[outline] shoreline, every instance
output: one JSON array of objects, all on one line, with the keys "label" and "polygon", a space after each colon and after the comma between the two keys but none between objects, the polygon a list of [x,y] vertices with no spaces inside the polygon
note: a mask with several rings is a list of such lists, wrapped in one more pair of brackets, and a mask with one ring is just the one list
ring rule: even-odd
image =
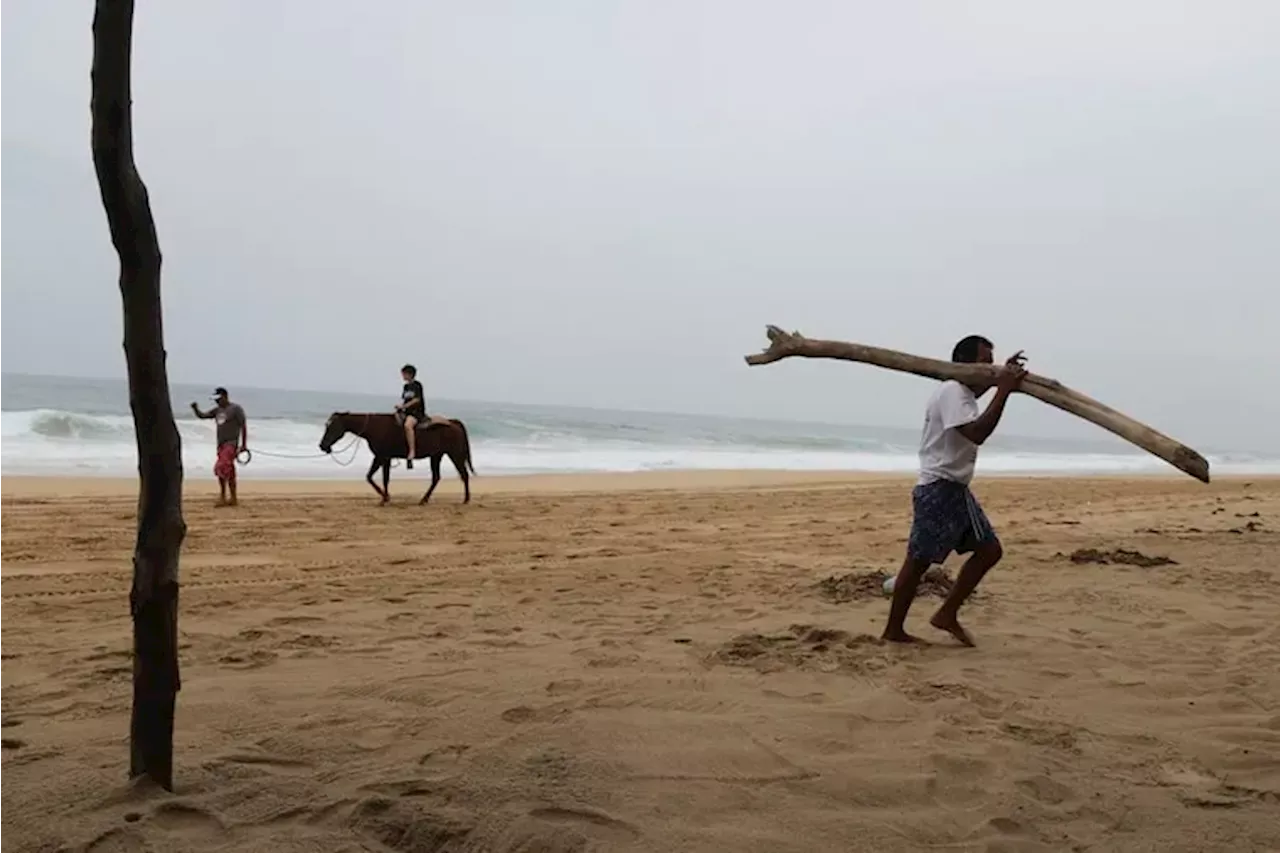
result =
[{"label": "shoreline", "polygon": [[[631,472],[603,472],[472,476],[472,499],[488,495],[533,494],[587,494],[662,491],[706,491],[742,489],[807,488],[909,484],[915,480],[916,472],[873,472],[758,469],[701,469]],[[136,494],[138,479],[130,477],[7,475],[0,479],[0,494],[5,499],[98,497],[121,497]],[[256,479],[242,475],[240,485],[242,497],[315,495],[374,494],[361,475],[342,479]],[[1175,489],[1177,483],[1207,487],[1180,473],[1049,473],[987,473],[975,477],[975,484],[1059,481],[1083,484],[1091,482],[1166,482]],[[418,496],[430,483],[425,470],[410,477],[393,478],[391,484],[393,497]],[[184,495],[195,497],[216,492],[216,481],[209,477],[187,477],[184,481]],[[1213,483],[1267,482],[1280,479],[1280,474],[1232,474],[1215,477]],[[455,475],[443,477],[434,497],[461,494],[461,483]]]},{"label": "shoreline", "polygon": [[[913,479],[913,474],[829,471],[788,471],[752,469],[748,470],[716,470],[490,475],[473,477],[471,483],[473,499],[490,494],[621,493],[672,490],[699,491],[748,488],[832,486],[899,482]],[[0,478],[0,493],[6,499],[31,497],[126,496],[137,492],[137,478],[20,475]],[[254,495],[272,496],[374,494],[362,474],[342,479],[254,479],[241,475],[240,486],[242,498]],[[412,476],[391,479],[392,496],[417,496],[430,485],[426,467]],[[217,493],[217,482],[210,477],[184,478],[184,496]],[[461,482],[456,475],[443,477],[435,496],[462,494]]]}]

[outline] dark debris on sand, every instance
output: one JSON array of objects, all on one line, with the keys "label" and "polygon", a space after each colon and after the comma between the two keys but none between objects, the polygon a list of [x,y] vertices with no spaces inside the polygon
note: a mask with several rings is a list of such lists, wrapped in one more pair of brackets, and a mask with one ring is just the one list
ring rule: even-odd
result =
[{"label": "dark debris on sand", "polygon": [[[1261,523],[1254,521],[1249,521],[1242,527],[1230,528],[1227,532],[1238,535],[1247,532],[1251,533],[1260,531],[1264,529]],[[1255,516],[1259,514],[1254,513]]]},{"label": "dark debris on sand", "polygon": [[1157,555],[1146,555],[1139,551],[1120,548],[1109,551],[1104,551],[1092,548],[1081,548],[1071,553],[1067,558],[1072,562],[1078,564],[1123,565],[1129,565],[1147,568],[1171,565],[1177,565],[1176,561],[1168,557]]},{"label": "dark debris on sand", "polygon": [[[883,584],[890,575],[876,571],[864,571],[847,573],[839,576],[831,576],[818,582],[815,586],[818,595],[833,603],[841,604],[855,601],[885,598]],[[950,577],[937,566],[927,571],[918,588],[917,596],[930,595],[943,599],[950,593],[953,583]]]}]

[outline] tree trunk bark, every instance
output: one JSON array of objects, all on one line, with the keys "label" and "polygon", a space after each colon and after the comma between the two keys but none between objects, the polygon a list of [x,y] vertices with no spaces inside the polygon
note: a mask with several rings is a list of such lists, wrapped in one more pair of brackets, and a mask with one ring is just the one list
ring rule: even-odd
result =
[{"label": "tree trunk bark", "polygon": [[120,262],[119,286],[123,305],[124,346],[139,462],[140,485],[130,604],[133,627],[133,701],[130,737],[130,778],[145,776],[172,791],[175,696],[180,688],[177,627],[180,549],[187,529],[182,515],[182,479],[181,442],[173,414],[166,371],[160,288],[161,255],[147,191],[133,160],[131,114],[131,48],[134,0],[96,0],[93,35],[91,151],[112,241]]},{"label": "tree trunk bark", "polygon": [[[766,331],[771,344],[764,352],[744,357],[748,365],[766,365],[789,357],[826,358],[858,362],[939,380],[955,379],[964,382],[994,382],[1000,370],[997,366],[953,363],[855,343],[808,339],[798,333],[788,333],[775,326],[768,326]],[[1102,427],[1159,457],[1202,482],[1209,482],[1209,464],[1203,456],[1189,447],[1101,403],[1071,389],[1054,380],[1028,373],[1019,391]]]}]

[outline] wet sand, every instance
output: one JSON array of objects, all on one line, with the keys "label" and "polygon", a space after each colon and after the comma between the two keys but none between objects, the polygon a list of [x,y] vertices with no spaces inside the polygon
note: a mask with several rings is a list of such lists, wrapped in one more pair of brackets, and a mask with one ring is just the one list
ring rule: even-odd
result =
[{"label": "wet sand", "polygon": [[135,497],[133,482],[6,478],[3,483],[3,842],[4,851],[761,851],[1266,851],[1280,846],[1280,480],[1098,479],[980,479],[975,489],[1004,539],[1007,555],[963,614],[979,645],[965,650],[926,624],[939,598],[924,594],[907,624],[928,645],[889,647],[877,640],[887,608],[879,575],[897,570],[909,521],[909,480],[845,475],[724,472],[476,479],[473,504],[462,507],[457,481],[447,481],[427,509],[413,505],[425,484],[396,474],[396,504],[382,509],[362,482],[245,484],[242,507],[214,510],[210,482],[188,483],[182,595],[183,690],[178,699],[176,793],[133,788],[125,783],[130,685],[128,594]]}]

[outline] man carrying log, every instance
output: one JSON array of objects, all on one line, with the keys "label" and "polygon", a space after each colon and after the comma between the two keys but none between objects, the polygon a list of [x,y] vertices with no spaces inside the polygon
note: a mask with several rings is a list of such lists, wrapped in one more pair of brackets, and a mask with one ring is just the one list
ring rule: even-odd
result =
[{"label": "man carrying log", "polygon": [[[970,488],[979,447],[991,436],[999,422],[1009,398],[1026,374],[1021,350],[1009,358],[995,385],[996,394],[981,414],[976,400],[992,388],[989,383],[967,385],[955,380],[944,381],[928,401],[920,448],[920,477],[912,492],[913,518],[905,561],[894,583],[891,607],[883,638],[895,642],[916,642],[905,630],[905,620],[924,573],[934,564],[942,564],[950,553],[969,554],[947,599],[930,620],[933,627],[949,632],[966,647],[974,643],[958,620],[958,611],[988,571],[1003,557],[1002,544]],[[952,362],[993,364],[993,343],[977,335],[964,338],[953,349]]]}]

